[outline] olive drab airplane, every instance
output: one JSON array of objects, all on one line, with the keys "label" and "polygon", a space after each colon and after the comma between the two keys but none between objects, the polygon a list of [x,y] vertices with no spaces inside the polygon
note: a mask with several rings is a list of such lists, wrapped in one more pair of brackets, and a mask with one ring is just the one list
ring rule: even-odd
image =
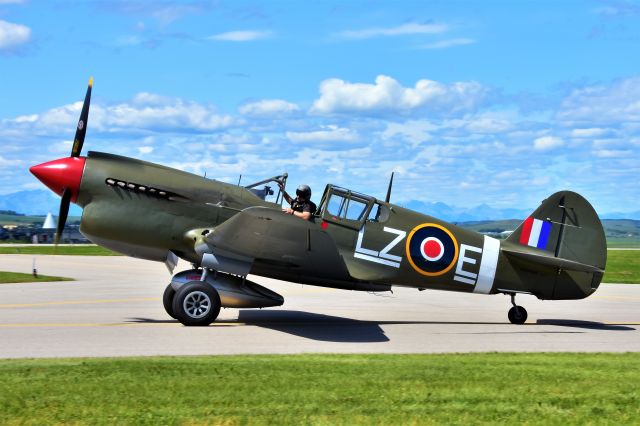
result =
[{"label": "olive drab airplane", "polygon": [[144,161],[101,152],[89,152],[86,157],[80,156],[86,133],[92,84],[90,80],[70,156],[31,167],[30,172],[61,197],[56,242],[64,227],[71,201],[83,208],[80,230],[89,239],[99,245],[133,257],[165,262],[172,273],[179,257],[191,263],[194,268],[174,274],[162,297],[166,312],[186,326],[207,326],[216,319],[221,307],[257,308],[283,305],[282,296],[247,279],[248,274],[325,287],[372,292],[390,291],[395,286],[485,294],[504,294],[512,297],[508,320],[520,325],[526,321],[527,311],[515,303],[516,294],[530,294],[545,300],[582,299],[595,292],[603,277],[606,261],[606,242],[602,225],[592,206],[578,193],[563,191],[550,195],[506,240],[499,240],[390,203],[391,180],[385,201],[332,184],[327,185],[313,220],[308,221],[282,212],[282,190],[275,197],[275,202],[266,201],[267,195],[275,195],[268,183],[286,185],[286,173],[246,187],[225,183]]}]

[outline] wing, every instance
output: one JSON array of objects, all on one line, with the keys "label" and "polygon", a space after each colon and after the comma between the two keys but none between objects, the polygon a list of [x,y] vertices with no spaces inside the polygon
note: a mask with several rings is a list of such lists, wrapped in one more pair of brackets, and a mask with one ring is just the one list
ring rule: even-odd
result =
[{"label": "wing", "polygon": [[349,273],[332,237],[315,223],[285,214],[278,210],[262,207],[250,207],[235,215],[206,235],[196,247],[196,252],[203,257],[203,265],[214,269],[239,275],[245,275],[250,272],[261,275],[272,276],[299,282],[311,282],[319,280],[328,283],[335,281],[352,281]]}]

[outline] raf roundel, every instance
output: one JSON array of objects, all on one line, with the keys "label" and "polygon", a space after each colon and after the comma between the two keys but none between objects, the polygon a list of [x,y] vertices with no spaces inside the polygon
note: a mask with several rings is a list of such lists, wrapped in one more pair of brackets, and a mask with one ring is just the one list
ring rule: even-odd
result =
[{"label": "raf roundel", "polygon": [[438,276],[447,273],[453,266],[457,260],[458,256],[458,245],[456,240],[452,233],[443,226],[433,223],[427,223],[416,226],[410,233],[406,245],[406,253],[410,264],[418,273],[428,276]]}]

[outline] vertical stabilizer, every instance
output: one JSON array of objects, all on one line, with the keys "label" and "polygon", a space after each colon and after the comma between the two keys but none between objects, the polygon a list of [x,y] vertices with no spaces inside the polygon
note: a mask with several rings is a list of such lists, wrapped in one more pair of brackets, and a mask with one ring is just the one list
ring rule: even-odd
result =
[{"label": "vertical stabilizer", "polygon": [[[587,200],[579,194],[569,191],[560,191],[547,198],[505,241],[505,251],[514,250],[530,253],[532,256],[541,255],[567,260],[566,267],[559,267],[557,272],[558,276],[553,296],[560,299],[571,286],[577,285],[588,294],[596,289],[601,281],[606,264],[607,253],[605,233],[601,222],[596,212]],[[582,271],[576,270],[575,264],[581,264]]]}]

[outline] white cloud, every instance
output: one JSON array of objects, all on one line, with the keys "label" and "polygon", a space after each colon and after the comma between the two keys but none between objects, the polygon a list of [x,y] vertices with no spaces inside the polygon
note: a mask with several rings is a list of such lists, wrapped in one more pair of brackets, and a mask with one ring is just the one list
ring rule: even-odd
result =
[{"label": "white cloud", "polygon": [[564,146],[564,141],[560,138],[552,136],[544,136],[538,138],[534,140],[534,149],[541,151],[549,150],[557,148]]},{"label": "white cloud", "polygon": [[270,100],[263,100],[242,105],[239,109],[239,112],[244,115],[255,117],[270,117],[286,115],[300,110],[299,106],[293,103],[278,99],[272,99]]},{"label": "white cloud", "polygon": [[15,120],[18,123],[28,123],[37,121],[39,117],[38,114],[32,114],[30,115],[25,115],[16,117]]},{"label": "white cloud", "polygon": [[241,31],[233,31],[217,34],[207,37],[207,39],[217,41],[221,41],[244,42],[251,41],[268,38],[274,35],[272,31],[243,30]]},{"label": "white cloud", "polygon": [[99,5],[105,10],[123,14],[137,16],[139,15],[151,17],[164,26],[168,25],[186,15],[200,13],[209,7],[205,2],[148,1],[128,1],[120,1],[100,2]]},{"label": "white cloud", "polygon": [[147,154],[151,154],[154,150],[154,147],[150,146],[139,146],[141,147],[137,147],[138,152],[143,155]]},{"label": "white cloud", "polygon": [[25,25],[11,23],[0,19],[0,50],[5,49],[10,49],[22,44],[28,42],[31,36],[31,29]]},{"label": "white cloud", "polygon": [[69,155],[71,151],[73,145],[73,141],[71,140],[66,140],[51,145],[47,147],[48,151],[54,154],[64,154]]},{"label": "white cloud", "polygon": [[571,136],[577,138],[586,138],[599,137],[605,135],[608,131],[607,129],[597,128],[581,128],[579,129],[573,129],[571,132]]},{"label": "white cloud", "polygon": [[426,120],[411,120],[401,123],[388,123],[381,135],[384,140],[400,139],[410,143],[414,147],[424,142],[433,140],[436,134],[441,138],[451,139],[455,138],[470,142],[485,135],[509,132],[514,126],[508,118],[514,114],[507,111],[499,113],[494,112],[475,115],[468,115],[461,119],[439,120],[430,121]]},{"label": "white cloud", "polygon": [[484,134],[502,133],[510,130],[514,127],[511,122],[501,118],[486,116],[481,116],[470,119],[465,126],[471,133],[486,133]]},{"label": "white cloud", "polygon": [[118,37],[115,42],[116,47],[117,46],[136,46],[142,44],[145,40],[141,37],[137,35],[130,35],[126,36]]},{"label": "white cloud", "polygon": [[438,130],[438,126],[434,125],[428,121],[424,120],[410,120],[403,123],[388,123],[386,128],[382,134],[382,138],[385,140],[394,140],[398,139],[409,142],[413,147],[417,146],[426,141],[432,140],[431,132]]},{"label": "white cloud", "polygon": [[611,1],[608,5],[596,8],[592,11],[596,14],[601,15],[608,17],[622,17],[627,16],[640,15],[640,6],[632,1],[626,1]]},{"label": "white cloud", "polygon": [[[411,84],[406,88],[393,80],[395,88],[371,82],[354,94],[372,96],[363,108],[378,108],[370,111],[390,111],[385,114],[319,115],[308,117],[300,106],[313,103],[313,98],[301,100],[298,111],[283,117],[274,115],[254,120],[240,113],[268,113],[296,108],[286,101],[271,99],[246,104],[228,114],[219,111],[212,105],[150,93],[140,93],[123,102],[105,103],[97,99],[91,110],[86,149],[136,157],[151,158],[161,164],[172,164],[209,177],[236,183],[241,173],[245,184],[287,171],[293,181],[310,183],[319,200],[322,187],[330,182],[376,196],[384,196],[390,170],[397,171],[393,200],[419,199],[469,207],[485,202],[506,207],[510,204],[532,207],[555,190],[568,188],[584,193],[599,211],[610,211],[618,205],[636,205],[640,196],[637,178],[639,172],[640,122],[568,125],[553,120],[549,113],[528,115],[509,104],[460,111],[457,115],[438,114],[437,109],[463,95],[450,95],[453,84],[435,83],[444,89],[431,103],[424,103],[420,96],[427,96]],[[0,119],[2,154],[0,161],[0,193],[37,185],[29,174],[27,166],[69,154],[71,141],[82,103],[77,102],[37,113],[30,111],[11,119]],[[440,182],[437,190],[424,182]],[[534,188],[525,194],[520,189],[525,185]],[[345,106],[334,102],[337,111]],[[18,161],[24,161],[24,167],[16,167]]]},{"label": "white cloud", "polygon": [[446,84],[424,79],[418,81],[413,88],[409,87],[404,87],[397,81],[389,76],[379,75],[374,84],[346,82],[340,79],[330,79],[323,81],[320,85],[320,98],[315,101],[311,110],[312,113],[325,114],[355,112],[377,112],[388,111],[407,112],[422,108],[426,108],[442,114],[471,109],[477,106],[487,93],[487,89],[475,82],[458,82]]},{"label": "white cloud", "polygon": [[0,154],[0,167],[11,167],[15,166],[15,162],[11,160],[6,159],[2,156]]},{"label": "white cloud", "polygon": [[602,158],[627,158],[633,156],[633,151],[629,150],[610,150],[603,149],[599,150],[595,150],[594,153],[597,157]]},{"label": "white cloud", "polygon": [[356,30],[349,30],[338,33],[339,37],[347,39],[365,39],[377,37],[382,37],[397,36],[417,34],[438,34],[447,31],[448,26],[444,24],[429,23],[429,24],[408,23],[393,27],[381,27]]},{"label": "white cloud", "polygon": [[132,97],[132,103],[139,105],[165,105],[173,102],[173,98],[161,95],[145,92],[139,92]]},{"label": "white cloud", "polygon": [[476,40],[468,38],[457,38],[453,39],[442,40],[431,43],[425,44],[418,47],[424,49],[443,49],[458,46],[468,45],[476,43]]},{"label": "white cloud", "polygon": [[594,139],[591,146],[595,149],[622,149],[629,148],[631,144],[626,139],[612,138],[604,138],[600,139]]},{"label": "white cloud", "polygon": [[618,81],[610,85],[604,85],[592,86],[575,90],[561,103],[561,109],[557,115],[560,120],[571,123],[583,123],[587,124],[631,122],[640,122],[640,76]]},{"label": "white cloud", "polygon": [[[148,93],[139,93],[128,103],[122,103],[111,105],[91,104],[88,124],[90,132],[97,132],[121,133],[145,131],[187,131],[204,132],[218,130],[241,124],[242,120],[237,119],[229,115],[219,114],[213,106],[201,104],[176,98],[170,98]],[[40,114],[20,116],[12,120],[2,120],[3,128],[11,127],[35,132],[41,134],[56,134],[74,129],[83,103],[79,101],[75,103],[53,108]]]},{"label": "white cloud", "polygon": [[340,127],[333,125],[328,125],[322,130],[306,132],[286,132],[286,136],[290,141],[295,142],[352,142],[358,139],[358,134],[349,129]]},{"label": "white cloud", "polygon": [[177,129],[201,131],[211,131],[232,126],[236,121],[230,115],[219,115],[213,107],[192,102],[187,102],[180,99],[175,99],[171,103],[142,105],[120,104],[98,109],[96,116],[96,123],[99,128],[106,129],[113,126],[123,129]]},{"label": "white cloud", "polygon": [[251,142],[250,136],[246,134],[242,134],[222,133],[223,134],[214,135],[214,139],[218,142],[221,147],[224,147],[224,145],[237,145],[246,144]]}]

